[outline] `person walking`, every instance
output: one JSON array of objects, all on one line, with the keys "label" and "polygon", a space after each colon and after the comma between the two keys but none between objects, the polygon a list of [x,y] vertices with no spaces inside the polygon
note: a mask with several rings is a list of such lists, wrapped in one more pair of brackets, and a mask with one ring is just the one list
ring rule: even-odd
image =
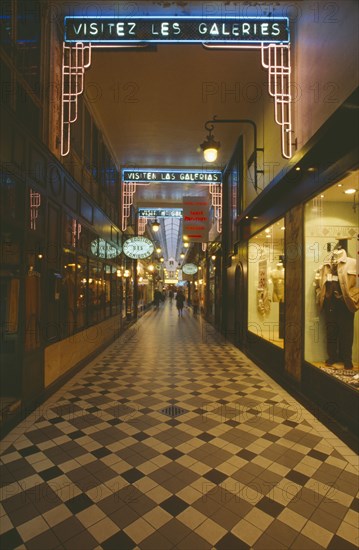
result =
[{"label": "person walking", "polygon": [[185,297],[181,289],[178,289],[177,293],[176,294],[176,306],[178,310],[178,316],[182,316],[183,309],[185,300]]},{"label": "person walking", "polygon": [[154,293],[154,301],[155,309],[159,309],[160,302],[162,298],[162,294],[159,289],[156,289]]},{"label": "person walking", "polygon": [[198,313],[200,301],[199,294],[198,290],[195,290],[192,298],[193,314],[195,317]]}]

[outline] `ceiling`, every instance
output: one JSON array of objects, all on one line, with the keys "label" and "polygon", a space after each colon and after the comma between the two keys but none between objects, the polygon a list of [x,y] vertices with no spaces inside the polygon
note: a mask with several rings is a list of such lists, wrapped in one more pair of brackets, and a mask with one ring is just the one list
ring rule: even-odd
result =
[{"label": "ceiling", "polygon": [[[222,118],[252,118],[254,105],[241,96],[240,86],[245,87],[242,95],[246,93],[249,83],[265,82],[265,75],[260,66],[260,60],[258,51],[222,51],[208,50],[199,45],[170,44],[157,46],[156,51],[95,50],[91,67],[86,74],[87,97],[96,97],[91,106],[109,142],[119,166],[186,167],[202,167],[203,161],[199,146],[207,134],[203,124],[215,114]],[[240,125],[227,125],[215,131],[222,142],[220,164],[224,165],[229,158],[241,129]],[[258,111],[258,102],[255,107]]]},{"label": "ceiling", "polygon": [[[196,168],[223,168],[228,161],[243,127],[238,124],[222,125],[214,129],[214,136],[222,143],[216,166],[204,162],[200,146],[207,134],[203,124],[215,115],[221,118],[251,118],[261,105],[267,94],[264,84],[259,102],[248,101],[246,94],[253,91],[248,83],[265,83],[265,75],[260,65],[260,57],[257,51],[210,51],[199,45],[158,45],[154,50],[129,51],[118,49],[94,50],[91,67],[85,74],[85,93],[95,118],[105,137],[119,167]],[[134,202],[134,206],[180,206],[184,195],[208,195],[208,186],[169,183],[137,186]],[[171,257],[165,251],[175,248],[177,252],[176,262],[186,262],[186,258],[180,259],[182,235],[182,224],[178,228],[178,234],[168,230],[168,224],[162,224],[163,240],[169,239],[168,246],[163,246],[163,254],[166,261]],[[177,238],[177,245],[172,244]]]}]

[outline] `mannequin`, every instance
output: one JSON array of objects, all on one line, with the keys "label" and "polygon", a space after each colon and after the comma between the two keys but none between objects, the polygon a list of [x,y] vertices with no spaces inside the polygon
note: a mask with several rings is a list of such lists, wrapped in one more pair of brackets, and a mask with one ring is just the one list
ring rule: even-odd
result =
[{"label": "mannequin", "polygon": [[279,256],[279,258],[275,268],[271,270],[270,274],[270,278],[273,285],[273,289],[272,298],[273,302],[279,302],[279,338],[284,338],[285,326],[285,314],[284,310],[285,304],[284,305],[285,287],[284,283],[285,279],[285,270],[283,260],[284,256]]},{"label": "mannequin", "polygon": [[280,258],[275,268],[271,271],[270,275],[273,285],[273,302],[284,302],[284,282],[285,272],[283,262]]},{"label": "mannequin", "polygon": [[354,336],[354,314],[359,308],[359,290],[356,286],[356,263],[354,259],[347,256],[345,244],[342,238],[337,244],[330,255],[316,273],[315,281],[317,300],[320,310],[323,309],[325,314],[327,342],[327,356],[326,365],[332,365],[338,361],[343,361],[345,369],[352,369],[352,348]]}]

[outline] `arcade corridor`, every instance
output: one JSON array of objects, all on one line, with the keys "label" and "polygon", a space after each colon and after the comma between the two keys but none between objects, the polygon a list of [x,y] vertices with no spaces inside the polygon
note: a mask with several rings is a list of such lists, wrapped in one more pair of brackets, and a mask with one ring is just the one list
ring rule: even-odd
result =
[{"label": "arcade corridor", "polygon": [[283,389],[201,319],[194,317],[187,307],[182,318],[178,318],[176,308],[168,302],[157,311],[151,310],[35,412],[6,436],[2,443],[1,470],[1,545],[2,550],[19,549],[105,549],[224,549],[355,549],[358,543],[357,457],[349,448]]}]

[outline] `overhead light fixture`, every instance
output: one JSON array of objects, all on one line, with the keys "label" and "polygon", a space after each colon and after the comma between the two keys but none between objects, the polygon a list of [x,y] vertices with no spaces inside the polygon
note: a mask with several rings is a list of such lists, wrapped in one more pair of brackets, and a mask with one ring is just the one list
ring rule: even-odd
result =
[{"label": "overhead light fixture", "polygon": [[204,159],[208,162],[214,162],[217,158],[218,151],[220,147],[220,142],[216,142],[212,133],[215,123],[234,123],[249,124],[252,126],[254,135],[254,147],[252,155],[249,157],[248,168],[253,162],[254,168],[254,186],[257,191],[258,185],[258,173],[264,173],[264,170],[258,170],[257,163],[257,155],[258,151],[264,151],[264,148],[257,148],[257,127],[254,121],[247,119],[217,119],[215,114],[212,119],[205,122],[205,129],[209,132],[204,142],[200,146],[203,151]]},{"label": "overhead light fixture", "polygon": [[156,248],[156,253],[159,253],[157,254],[161,253],[162,249],[159,247]]},{"label": "overhead light fixture", "polygon": [[212,134],[212,130],[209,130],[209,132],[205,140],[200,146],[203,151],[204,158],[206,162],[215,162],[217,158],[218,152],[219,149],[221,145],[220,142],[215,141],[214,137]]},{"label": "overhead light fixture", "polygon": [[346,194],[353,194],[357,192],[357,190],[353,188],[348,188],[350,189],[347,189],[343,192]]},{"label": "overhead light fixture", "polygon": [[164,263],[162,262],[164,262],[164,258],[162,256],[160,259],[160,262]]},{"label": "overhead light fixture", "polygon": [[160,228],[160,225],[157,220],[152,224],[152,229],[154,232],[158,232]]},{"label": "overhead light fixture", "polygon": [[185,256],[186,255],[182,252],[180,255],[181,258],[184,258]]},{"label": "overhead light fixture", "polygon": [[184,248],[189,248],[189,243],[188,242],[184,242],[183,245]]}]

